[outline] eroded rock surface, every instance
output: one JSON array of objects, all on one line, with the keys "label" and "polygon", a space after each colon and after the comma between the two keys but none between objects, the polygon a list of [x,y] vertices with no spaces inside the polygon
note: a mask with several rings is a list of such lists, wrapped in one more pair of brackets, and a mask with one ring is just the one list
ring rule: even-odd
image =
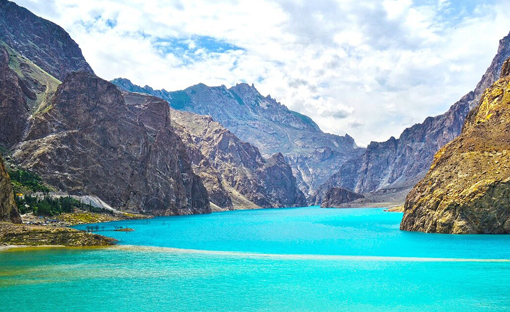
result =
[{"label": "eroded rock surface", "polygon": [[172,110],[174,127],[188,149],[195,170],[202,179],[209,193],[211,202],[223,209],[233,209],[306,206],[306,201],[304,195],[298,188],[295,178],[289,165],[281,154],[274,155],[268,159],[264,158],[256,147],[246,142],[242,142],[238,137],[208,116],[197,115],[191,113]]},{"label": "eroded rock surface", "polygon": [[[484,93],[479,106],[470,112],[460,136],[437,152],[433,163],[425,178],[419,182],[407,196],[404,215],[401,225],[401,230],[442,233],[474,233],[493,234],[510,233],[510,76],[504,76]],[[506,69],[510,68],[510,61],[506,62],[502,75],[509,74]]]},{"label": "eroded rock surface", "polygon": [[343,206],[341,205],[364,197],[363,195],[350,191],[346,189],[338,188],[331,188],[326,194],[322,203],[321,204],[321,208],[335,208]]},{"label": "eroded rock surface", "polygon": [[371,142],[362,156],[341,165],[335,174],[319,187],[314,201],[320,203],[327,190],[332,187],[346,188],[359,193],[368,193],[380,190],[394,190],[398,192],[407,189],[411,189],[420,179],[424,177],[432,162],[435,154],[440,148],[458,136],[461,132],[466,117],[470,111],[478,104],[485,89],[494,83],[500,75],[503,63],[510,55],[510,34],[500,41],[498,51],[491,64],[474,90],[463,97],[445,113],[441,115],[427,118],[423,123],[417,124],[405,130],[398,139],[392,137],[384,142]]},{"label": "eroded rock surface", "polygon": [[230,88],[224,86],[216,87],[211,87],[201,84],[193,86],[181,91],[171,92],[164,90],[155,90],[148,86],[142,87],[135,85],[127,79],[116,79],[111,81],[124,90],[149,94],[167,100],[174,109],[210,116],[243,141],[248,142],[259,149],[263,156],[270,157],[277,153],[282,153],[288,161],[297,180],[300,190],[308,197],[314,194],[315,190],[335,171],[346,161],[363,153],[364,149],[357,147],[353,139],[348,135],[340,136],[322,132],[312,119],[306,116],[290,110],[270,96],[263,97],[253,85],[242,83]]},{"label": "eroded rock surface", "polygon": [[198,177],[193,173],[184,144],[170,126],[170,113],[167,103],[157,98],[149,97],[147,101],[142,103],[127,103],[119,90],[112,84],[89,73],[82,72],[69,74],[64,82],[60,85],[47,110],[34,116],[24,141],[17,146],[13,159],[21,166],[37,173],[48,183],[64,191],[77,195],[93,195],[97,196],[113,207],[136,212],[146,212],[156,215],[174,215],[204,213],[210,212],[209,202],[206,190]]},{"label": "eroded rock surface", "polygon": [[91,68],[84,58],[80,48],[64,29],[53,23],[37,16],[28,10],[12,2],[5,0],[0,0],[0,40],[5,42],[11,47],[29,59],[51,75],[62,81],[68,73],[79,71],[93,72]]},{"label": "eroded rock surface", "polygon": [[21,218],[18,211],[15,201],[10,179],[5,166],[3,158],[0,155],[0,221],[6,221],[16,223],[21,223]]}]

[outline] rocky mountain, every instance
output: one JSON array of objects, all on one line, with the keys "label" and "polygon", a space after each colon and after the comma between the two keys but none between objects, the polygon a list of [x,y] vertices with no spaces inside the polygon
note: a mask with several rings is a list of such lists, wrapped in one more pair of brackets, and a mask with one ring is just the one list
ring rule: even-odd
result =
[{"label": "rocky mountain", "polygon": [[502,65],[501,78],[495,84],[484,92],[479,106],[469,113],[460,136],[437,152],[429,172],[412,190],[406,199],[404,216],[401,225],[401,230],[441,233],[470,233],[497,234],[510,233],[510,64],[510,58]]},{"label": "rocky mountain", "polygon": [[428,117],[423,123],[415,125],[405,130],[398,139],[392,138],[385,142],[372,142],[360,157],[344,163],[336,173],[318,189],[315,201],[320,203],[327,190],[332,187],[340,187],[349,189],[359,193],[368,193],[380,190],[393,190],[397,192],[412,188],[426,173],[432,163],[435,152],[460,134],[466,117],[470,110],[477,105],[485,89],[494,83],[499,76],[503,62],[510,56],[510,34],[500,41],[498,51],[494,59],[474,91],[468,93],[456,103],[444,114],[434,117]]},{"label": "rocky mountain", "polygon": [[290,167],[280,153],[266,159],[262,156],[257,148],[248,143],[244,142],[209,116],[203,116],[181,111],[172,110],[172,122],[174,127],[186,146],[195,171],[202,179],[209,193],[211,202],[222,209],[238,209],[268,207],[287,207],[306,206],[306,200],[303,194],[298,188]]},{"label": "rocky mountain", "polygon": [[6,148],[10,148],[22,140],[25,130],[28,126],[28,120],[31,115],[48,108],[49,100],[54,94],[60,82],[29,60],[18,53],[5,43],[0,41],[0,119],[4,121],[0,125],[0,145]]},{"label": "rocky mountain", "polygon": [[193,173],[185,147],[170,125],[170,111],[166,102],[154,97],[147,97],[146,101],[139,103],[132,103],[125,100],[121,92],[112,84],[86,72],[69,74],[53,96],[45,109],[37,111],[32,117],[22,142],[17,145],[12,158],[20,166],[38,173],[47,183],[75,195],[95,195],[114,207],[139,212],[146,212],[156,215],[168,215],[206,213],[211,212],[207,192],[198,176]]},{"label": "rocky mountain", "polygon": [[61,81],[63,80],[68,73],[78,71],[94,72],[84,58],[78,45],[74,42],[66,31],[59,26],[35,15],[30,11],[11,2],[6,0],[0,0],[0,40],[4,42],[25,57],[29,59],[49,74]]},{"label": "rocky mountain", "polygon": [[222,87],[209,87],[203,84],[199,84],[188,88],[182,91],[170,92],[163,90],[154,90],[148,86],[144,87],[136,86],[126,79],[116,79],[111,81],[124,90],[149,94],[167,100],[174,109],[210,116],[241,139],[254,145],[267,157],[276,153],[282,153],[289,162],[301,190],[308,196],[314,193],[315,189],[320,185],[338,168],[346,161],[363,153],[364,149],[358,148],[352,138],[348,136],[339,136],[325,133],[308,117],[290,110],[286,107],[269,96],[264,97],[252,86],[242,83],[230,88]]},{"label": "rocky mountain", "polygon": [[321,203],[321,207],[326,208],[330,208],[341,207],[342,204],[348,203],[358,199],[364,198],[364,196],[360,194],[345,189],[333,187],[329,189],[327,193],[325,194],[323,202]]},{"label": "rocky mountain", "polygon": [[0,155],[0,221],[6,221],[16,223],[21,223],[21,218],[18,211],[15,201],[10,179],[5,166],[3,158]]}]

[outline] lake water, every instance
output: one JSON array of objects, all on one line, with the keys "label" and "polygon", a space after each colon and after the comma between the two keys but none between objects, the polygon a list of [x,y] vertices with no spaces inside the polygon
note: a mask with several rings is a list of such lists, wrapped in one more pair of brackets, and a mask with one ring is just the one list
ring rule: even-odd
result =
[{"label": "lake water", "polygon": [[[0,311],[464,311],[510,311],[510,236],[454,235],[411,233],[398,231],[402,213],[388,213],[380,209],[323,209],[312,207],[307,208],[237,211],[194,216],[170,217],[99,224],[105,230],[98,233],[120,239],[119,247],[104,249],[72,249],[16,250],[0,253]],[[131,227],[135,232],[113,232],[115,226]]]}]

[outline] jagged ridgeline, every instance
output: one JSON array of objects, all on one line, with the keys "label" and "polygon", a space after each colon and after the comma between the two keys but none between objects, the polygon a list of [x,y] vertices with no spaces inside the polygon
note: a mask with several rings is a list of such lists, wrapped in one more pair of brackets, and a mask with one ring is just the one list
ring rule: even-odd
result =
[{"label": "jagged ridgeline", "polygon": [[[171,127],[169,104],[159,98],[126,92],[122,93],[113,85],[95,76],[83,56],[78,46],[62,28],[33,14],[11,2],[1,0],[0,77],[0,118],[5,121],[0,126],[0,145],[11,151],[10,161],[41,176],[46,183],[71,194],[97,196],[115,208],[161,215],[210,213],[209,197],[214,209],[251,208],[305,206],[306,202],[288,165],[281,154],[265,159],[255,147],[241,141],[232,133],[216,124],[215,131],[197,132],[203,124],[191,122],[194,117],[180,118],[180,124]],[[27,21],[30,25],[22,28]]]},{"label": "jagged ridgeline", "polygon": [[0,126],[0,146],[10,150],[12,162],[41,176],[45,182],[71,194],[80,195],[95,195],[117,208],[147,212],[159,215],[209,213],[210,209],[207,193],[199,177],[194,174],[184,145],[170,127],[170,113],[167,103],[156,98],[146,106],[127,105],[120,91],[113,85],[95,76],[83,56],[79,47],[62,28],[37,16],[9,1],[0,1]]},{"label": "jagged ridgeline", "polygon": [[461,135],[436,153],[434,161],[425,178],[419,182],[407,196],[404,215],[401,225],[402,230],[441,233],[466,233],[497,234],[510,233],[510,59],[503,64],[500,79],[484,92],[479,105],[468,115]]},{"label": "jagged ridgeline", "polygon": [[181,111],[172,110],[172,121],[177,133],[186,145],[195,170],[202,179],[209,193],[211,202],[223,209],[240,208],[285,207],[306,206],[306,200],[302,192],[298,189],[296,181],[291,169],[280,152],[267,159],[262,156],[257,148],[250,144],[242,141],[232,133],[208,116],[203,116]]},{"label": "jagged ridgeline", "polygon": [[135,85],[126,79],[116,79],[112,82],[124,90],[148,94],[167,100],[174,109],[210,116],[243,141],[248,142],[258,148],[262,154],[267,157],[277,153],[282,153],[290,165],[301,191],[308,197],[314,194],[317,187],[321,184],[346,161],[363,153],[364,149],[357,147],[353,139],[349,135],[341,136],[324,133],[309,117],[290,110],[269,96],[264,97],[257,91],[253,85],[242,83],[230,88],[224,86],[216,87],[209,87],[203,84],[196,85],[181,91],[169,92],[165,90],[155,90],[148,86],[142,87]]},{"label": "jagged ridgeline", "polygon": [[397,196],[401,196],[403,201],[408,191],[426,174],[433,160],[435,153],[442,147],[460,134],[466,117],[470,110],[478,104],[485,89],[494,83],[499,77],[503,63],[510,55],[510,34],[500,40],[498,51],[491,64],[474,90],[463,97],[445,113],[438,116],[426,118],[424,122],[405,129],[398,139],[392,138],[384,142],[372,142],[361,156],[346,162],[337,169],[335,174],[319,187],[315,200],[317,204],[321,203],[329,189],[333,187],[345,188],[360,193],[393,193]]}]

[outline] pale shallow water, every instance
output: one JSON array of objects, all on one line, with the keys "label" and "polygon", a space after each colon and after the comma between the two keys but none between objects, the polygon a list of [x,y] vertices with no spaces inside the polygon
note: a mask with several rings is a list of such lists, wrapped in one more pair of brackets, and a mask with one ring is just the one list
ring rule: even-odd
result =
[{"label": "pale shallow water", "polygon": [[[109,249],[55,249],[0,252],[0,311],[315,311],[510,311],[510,236],[445,235],[399,232],[400,213],[387,213],[380,209],[324,209],[311,208],[239,211],[197,216],[174,217],[100,224],[107,230],[101,233],[121,240],[120,246]],[[136,230],[128,233],[109,231],[116,226],[127,226]]]}]

